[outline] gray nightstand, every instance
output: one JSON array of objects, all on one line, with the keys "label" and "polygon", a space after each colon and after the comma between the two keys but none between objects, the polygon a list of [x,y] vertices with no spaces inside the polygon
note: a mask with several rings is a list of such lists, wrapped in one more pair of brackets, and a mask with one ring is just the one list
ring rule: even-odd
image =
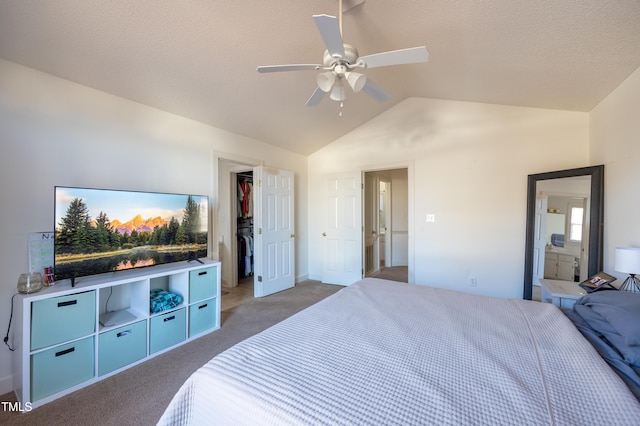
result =
[{"label": "gray nightstand", "polygon": [[546,279],[540,279],[539,281],[541,285],[541,301],[544,303],[551,303],[562,308],[572,308],[577,299],[587,294],[586,290],[580,287],[577,282]]}]

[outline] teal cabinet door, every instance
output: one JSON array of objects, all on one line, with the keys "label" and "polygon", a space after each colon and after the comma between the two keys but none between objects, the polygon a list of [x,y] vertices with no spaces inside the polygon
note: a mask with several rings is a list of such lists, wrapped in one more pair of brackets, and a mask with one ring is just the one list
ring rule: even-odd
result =
[{"label": "teal cabinet door", "polygon": [[95,351],[94,336],[90,337],[42,351],[31,356],[31,401],[37,401],[45,397],[91,379],[94,377],[94,367]]},{"label": "teal cabinet door", "polygon": [[150,354],[157,352],[161,350],[175,345],[186,340],[186,307],[178,310],[150,318],[150,337],[149,348]]},{"label": "teal cabinet door", "polygon": [[199,270],[190,271],[189,284],[189,302],[192,303],[216,296],[218,283],[217,282],[217,270],[215,266]]},{"label": "teal cabinet door", "polygon": [[100,334],[98,341],[98,372],[99,376],[106,374],[146,357],[147,353],[147,321],[139,321],[139,322],[125,326]]},{"label": "teal cabinet door", "polygon": [[189,306],[189,337],[191,337],[216,326],[216,299],[212,298]]},{"label": "teal cabinet door", "polygon": [[96,320],[95,290],[86,292],[36,301],[32,303],[31,340],[31,349],[35,350],[92,334],[95,330]]}]

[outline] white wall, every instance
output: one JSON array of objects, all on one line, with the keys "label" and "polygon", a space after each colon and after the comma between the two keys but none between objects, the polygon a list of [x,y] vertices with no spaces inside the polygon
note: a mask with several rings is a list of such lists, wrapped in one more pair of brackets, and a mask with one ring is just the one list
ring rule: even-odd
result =
[{"label": "white wall", "polygon": [[640,247],[640,194],[638,190],[640,186],[640,122],[639,118],[640,106],[640,68],[633,73],[595,108],[590,112],[590,129],[591,161],[594,165],[600,163],[605,165],[604,249],[604,269],[622,279],[624,274],[614,273],[614,248],[630,246]]},{"label": "white wall", "polygon": [[[277,149],[272,146],[120,98],[5,61],[0,59],[0,194],[2,201],[0,224],[1,251],[0,263],[3,279],[0,283],[0,329],[3,337],[8,324],[10,303],[20,273],[28,271],[27,237],[30,232],[52,231],[54,226],[53,209],[53,186],[58,185],[203,194],[210,195],[213,214],[217,207],[217,155],[239,155],[269,166],[292,170],[295,174],[297,188],[306,188],[307,157]],[[297,236],[296,269],[306,275],[308,244],[306,240],[307,201],[305,190],[298,190],[296,208]],[[12,389],[11,353],[3,344],[0,350],[0,395]]]},{"label": "white wall", "polygon": [[[380,168],[386,165],[409,164],[409,218],[410,252],[409,266],[414,269],[414,283],[502,297],[522,297],[523,287],[527,174],[537,173],[590,165],[588,153],[588,113],[583,113],[428,99],[409,98],[309,157],[309,188],[320,187],[323,174]],[[322,219],[322,193],[310,191],[309,200],[310,247],[321,247]],[[309,262],[310,278],[322,278],[322,258],[311,256]],[[425,223],[426,214],[436,214],[436,223]],[[470,287],[467,280],[471,276],[477,277],[477,287]]]}]

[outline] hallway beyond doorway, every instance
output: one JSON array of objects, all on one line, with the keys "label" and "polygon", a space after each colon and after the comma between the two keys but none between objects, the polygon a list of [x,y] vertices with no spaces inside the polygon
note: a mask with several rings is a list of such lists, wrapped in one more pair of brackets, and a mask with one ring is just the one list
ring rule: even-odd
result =
[{"label": "hallway beyond doorway", "polygon": [[393,267],[382,267],[379,273],[369,276],[372,278],[377,278],[390,280],[395,281],[404,282],[408,282],[408,266],[395,266]]}]

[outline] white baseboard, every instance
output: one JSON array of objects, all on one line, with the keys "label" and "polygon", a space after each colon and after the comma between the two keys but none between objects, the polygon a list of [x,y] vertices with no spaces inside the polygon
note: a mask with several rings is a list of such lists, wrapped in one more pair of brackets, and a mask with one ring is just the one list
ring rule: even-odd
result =
[{"label": "white baseboard", "polygon": [[2,395],[13,391],[13,375],[11,375],[6,377],[0,378],[0,395]]},{"label": "white baseboard", "polygon": [[307,279],[319,281],[322,281],[322,274],[314,274],[316,275],[311,274],[313,275],[308,275],[308,277]]},{"label": "white baseboard", "polygon": [[295,278],[295,282],[296,284],[307,280],[309,279],[308,276],[309,275],[302,275]]}]

